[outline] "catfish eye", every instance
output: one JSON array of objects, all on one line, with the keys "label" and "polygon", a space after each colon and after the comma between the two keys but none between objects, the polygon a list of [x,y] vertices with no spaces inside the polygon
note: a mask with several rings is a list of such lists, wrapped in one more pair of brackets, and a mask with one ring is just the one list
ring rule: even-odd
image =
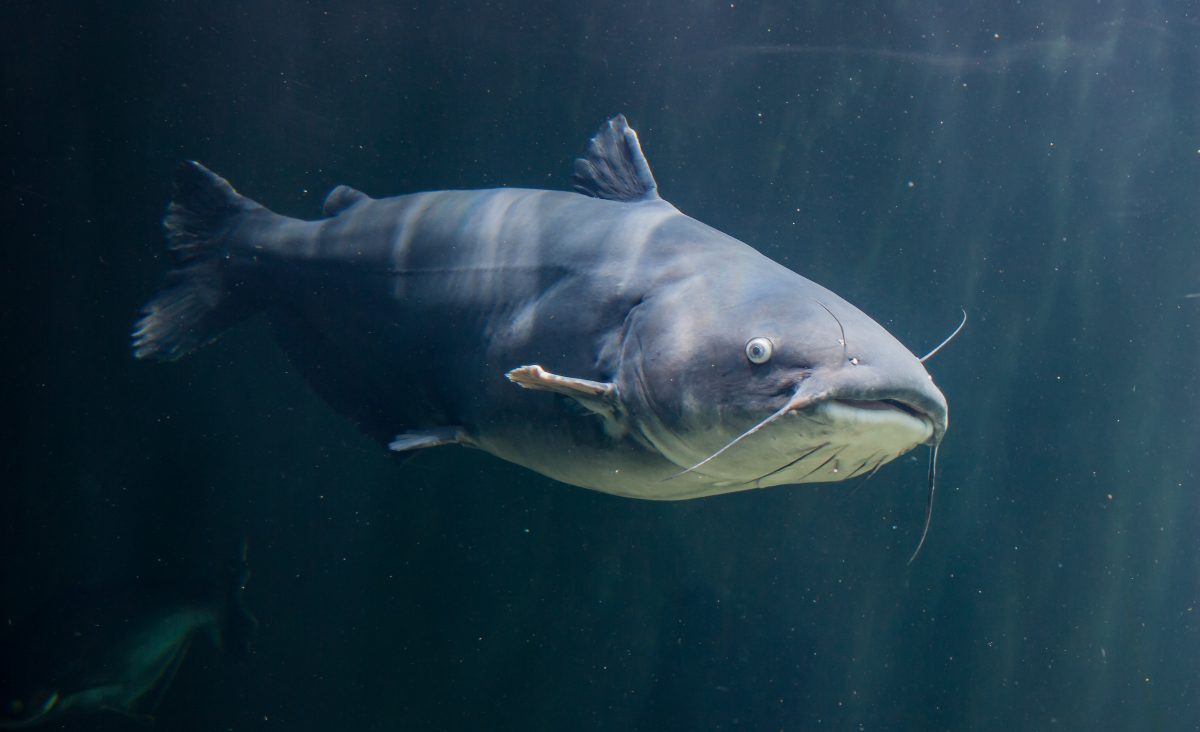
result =
[{"label": "catfish eye", "polygon": [[762,337],[756,337],[747,342],[745,349],[746,356],[753,364],[762,364],[770,360],[773,350],[772,342],[768,338]]}]

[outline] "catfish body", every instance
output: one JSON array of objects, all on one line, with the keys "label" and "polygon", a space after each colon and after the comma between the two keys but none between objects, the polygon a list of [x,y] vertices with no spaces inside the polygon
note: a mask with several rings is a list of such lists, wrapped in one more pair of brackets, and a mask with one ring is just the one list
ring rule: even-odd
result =
[{"label": "catfish body", "polygon": [[[641,498],[679,499],[784,483],[838,480],[866,473],[923,442],[937,442],[946,429],[946,402],[918,360],[882,327],[837,295],[772,261],[742,242],[686,216],[661,198],[633,130],[618,116],[603,127],[576,168],[576,192],[511,189],[425,192],[378,200],[343,186],[328,195],[323,219],[308,222],[281,216],[244,197],[197,162],[183,163],[165,223],[179,265],[168,288],[148,304],[134,334],[136,356],[169,360],[185,355],[249,314],[265,311],[281,344],[317,393],[375,438],[398,452],[455,443],[476,447],[569,484]],[[775,413],[804,419],[763,421]]]}]

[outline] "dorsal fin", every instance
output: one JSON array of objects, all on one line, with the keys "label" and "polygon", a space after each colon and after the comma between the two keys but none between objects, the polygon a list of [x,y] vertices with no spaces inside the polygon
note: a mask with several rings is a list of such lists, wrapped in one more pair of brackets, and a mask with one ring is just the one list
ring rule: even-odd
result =
[{"label": "dorsal fin", "polygon": [[589,196],[605,199],[628,202],[658,200],[657,186],[641,148],[636,132],[629,126],[625,117],[619,114],[607,121],[590,141],[586,157],[576,160],[573,181],[575,190]]},{"label": "dorsal fin", "polygon": [[325,216],[330,217],[335,216],[354,205],[370,198],[365,193],[345,185],[339,185],[330,191],[323,204],[323,212]]}]

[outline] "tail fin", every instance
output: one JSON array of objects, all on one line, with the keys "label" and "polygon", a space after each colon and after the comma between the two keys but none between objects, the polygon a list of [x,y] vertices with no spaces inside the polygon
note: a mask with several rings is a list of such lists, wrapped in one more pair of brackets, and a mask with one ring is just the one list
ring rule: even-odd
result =
[{"label": "tail fin", "polygon": [[134,357],[141,359],[175,360],[212,341],[224,330],[251,313],[252,309],[229,292],[223,281],[223,271],[231,230],[244,212],[262,208],[257,203],[238,194],[228,182],[195,161],[185,161],[176,171],[174,197],[164,218],[168,248],[176,258],[177,268],[168,273],[166,287],[145,305],[132,333]]}]

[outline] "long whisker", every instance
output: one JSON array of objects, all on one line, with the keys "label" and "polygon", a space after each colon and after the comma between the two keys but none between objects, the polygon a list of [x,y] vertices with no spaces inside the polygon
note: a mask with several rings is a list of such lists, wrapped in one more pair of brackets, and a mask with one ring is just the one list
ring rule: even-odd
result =
[{"label": "long whisker", "polygon": [[912,563],[920,552],[926,539],[930,527],[935,489],[935,480],[938,445],[934,444],[931,449],[928,478],[928,493],[925,513],[924,526],[917,546],[907,562],[908,566]]},{"label": "long whisker", "polygon": [[741,441],[754,434],[778,419],[792,409],[797,408],[795,401],[795,394],[794,394],[781,408],[704,459],[691,467],[665,478],[661,482],[668,481],[694,471],[708,463]]},{"label": "long whisker", "polygon": [[840,343],[843,349],[843,362],[845,361],[847,346],[846,338],[844,328],[835,314],[822,302],[814,298],[814,301],[829,313],[838,325],[841,337],[840,338]]},{"label": "long whisker", "polygon": [[924,363],[936,354],[960,333],[965,326],[968,320],[967,313],[963,308],[963,318],[959,325],[944,341],[923,357],[918,360],[922,363]]}]

